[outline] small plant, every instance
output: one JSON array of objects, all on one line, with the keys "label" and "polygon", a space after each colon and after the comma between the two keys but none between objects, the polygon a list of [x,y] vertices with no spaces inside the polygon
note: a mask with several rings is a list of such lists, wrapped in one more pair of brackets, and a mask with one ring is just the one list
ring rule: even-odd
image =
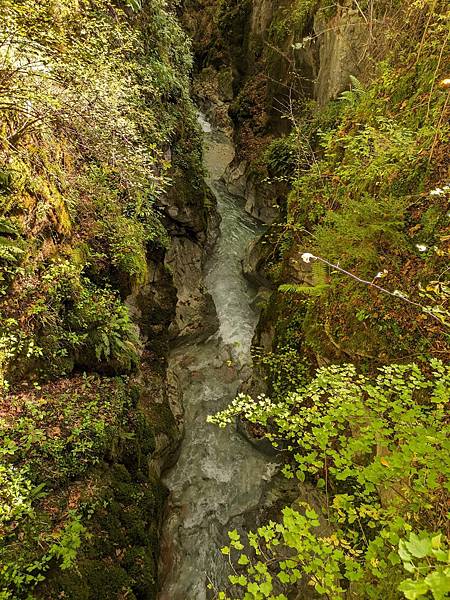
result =
[{"label": "small plant", "polygon": [[19,233],[16,227],[8,220],[0,217],[0,265],[2,262],[9,263],[16,263],[25,252],[23,245],[19,237]]},{"label": "small plant", "polygon": [[312,285],[286,284],[279,286],[279,292],[302,294],[310,296],[320,296],[323,292],[329,288],[328,277],[325,263],[315,260],[312,265]]}]

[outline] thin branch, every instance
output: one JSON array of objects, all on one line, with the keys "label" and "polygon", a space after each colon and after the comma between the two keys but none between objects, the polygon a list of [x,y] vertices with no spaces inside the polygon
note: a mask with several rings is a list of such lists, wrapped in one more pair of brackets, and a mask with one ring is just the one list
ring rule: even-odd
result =
[{"label": "thin branch", "polygon": [[442,325],[441,319],[429,311],[423,306],[421,304],[411,300],[401,293],[396,293],[386,289],[371,281],[365,280],[339,266],[321,257],[306,253],[302,255],[303,261],[309,263],[311,259],[317,260],[346,275],[350,277],[358,282],[374,288],[390,296],[404,301],[409,304],[419,308],[427,314],[436,320]]}]

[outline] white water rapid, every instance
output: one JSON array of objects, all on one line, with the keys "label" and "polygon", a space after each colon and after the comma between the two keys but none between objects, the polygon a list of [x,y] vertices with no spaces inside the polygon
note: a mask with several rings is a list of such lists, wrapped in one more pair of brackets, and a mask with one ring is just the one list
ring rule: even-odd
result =
[{"label": "white water rapid", "polygon": [[227,570],[226,559],[220,553],[220,548],[228,542],[227,531],[241,524],[245,514],[257,508],[265,483],[271,477],[273,465],[237,433],[229,429],[223,430],[206,422],[207,415],[224,408],[235,396],[249,361],[250,345],[257,319],[249,304],[254,294],[241,274],[241,260],[248,244],[258,233],[258,225],[245,213],[242,201],[229,194],[220,179],[235,153],[229,139],[213,129],[201,116],[200,121],[204,134],[204,156],[209,185],[216,197],[222,221],[219,239],[207,267],[206,284],[214,300],[220,323],[219,332],[205,343],[185,345],[172,351],[171,362],[183,383],[183,397],[185,434],[177,464],[166,474],[165,482],[170,491],[169,505],[163,532],[163,544],[161,571],[163,587],[158,600],[205,600],[209,598],[208,583],[218,586],[223,585]]}]

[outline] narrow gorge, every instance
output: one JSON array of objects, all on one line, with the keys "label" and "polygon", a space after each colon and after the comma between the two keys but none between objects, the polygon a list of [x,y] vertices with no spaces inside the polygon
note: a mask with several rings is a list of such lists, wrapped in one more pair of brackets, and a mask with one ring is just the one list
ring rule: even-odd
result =
[{"label": "narrow gorge", "polygon": [[0,0],[0,600],[393,600],[444,600],[450,597],[449,543],[450,257],[450,69],[449,6],[442,0],[61,0]]},{"label": "narrow gorge", "polygon": [[254,295],[242,275],[241,262],[248,244],[258,234],[258,224],[245,214],[242,199],[229,193],[222,178],[234,154],[231,141],[224,134],[212,129],[208,122],[201,118],[205,140],[204,157],[208,183],[216,198],[218,211],[221,218],[219,239],[206,265],[206,286],[214,301],[219,320],[219,331],[202,344],[187,344],[171,352],[169,370],[176,383],[183,409],[183,425],[185,433],[177,463],[164,478],[170,494],[163,536],[160,574],[163,582],[162,600],[191,598],[206,599],[208,581],[223,585],[227,582],[222,573],[224,569],[219,550],[228,540],[226,532],[241,522],[247,512],[257,508],[265,481],[270,480],[270,465],[267,459],[236,433],[221,430],[207,424],[207,416],[219,408],[224,408],[234,398],[250,364],[250,345],[258,315],[249,306]]}]

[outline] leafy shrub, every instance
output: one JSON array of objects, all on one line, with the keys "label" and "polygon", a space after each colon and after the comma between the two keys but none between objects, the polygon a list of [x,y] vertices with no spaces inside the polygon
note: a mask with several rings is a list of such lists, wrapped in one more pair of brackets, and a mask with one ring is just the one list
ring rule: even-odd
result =
[{"label": "leafy shrub", "polygon": [[[189,74],[192,64],[188,40],[165,2],[118,4],[103,0],[82,3],[3,0],[0,49],[2,64],[0,99],[4,124],[0,132],[0,291],[4,298],[0,315],[0,376],[3,380],[70,373],[75,363],[87,367],[123,371],[135,367],[139,353],[138,335],[119,296],[147,280],[147,253],[156,245],[167,246],[168,239],[157,203],[168,188],[170,163],[165,156],[168,145],[182,144],[185,138],[198,145],[193,105],[189,97]],[[195,163],[191,163],[189,176],[198,181]],[[76,266],[71,272],[68,257],[76,258]]]},{"label": "leafy shrub", "polygon": [[[446,416],[450,394],[450,369],[434,359],[429,366],[429,376],[416,365],[392,365],[381,368],[376,379],[359,374],[352,365],[327,367],[319,370],[311,383],[277,401],[262,396],[256,401],[240,394],[228,409],[208,419],[222,427],[233,421],[237,414],[266,428],[266,435],[276,447],[281,439],[292,455],[283,470],[287,477],[314,482],[324,495],[324,515],[319,515],[309,507],[283,509],[283,523],[270,523],[247,536],[254,559],[240,553],[236,563],[247,567],[243,576],[229,578],[232,584],[244,587],[249,598],[284,598],[295,583],[305,578],[319,594],[342,598],[349,583],[356,597],[381,598],[394,580],[407,598],[418,598],[432,591],[434,598],[444,598],[450,586],[448,551],[440,531],[445,526],[446,516],[442,508],[448,501],[450,490],[450,474],[448,460],[450,434]],[[238,537],[230,533],[232,543],[222,551],[228,555],[232,548],[240,552],[245,548]],[[314,533],[321,520],[327,522],[329,534]],[[405,578],[402,564],[415,578]]]}]

